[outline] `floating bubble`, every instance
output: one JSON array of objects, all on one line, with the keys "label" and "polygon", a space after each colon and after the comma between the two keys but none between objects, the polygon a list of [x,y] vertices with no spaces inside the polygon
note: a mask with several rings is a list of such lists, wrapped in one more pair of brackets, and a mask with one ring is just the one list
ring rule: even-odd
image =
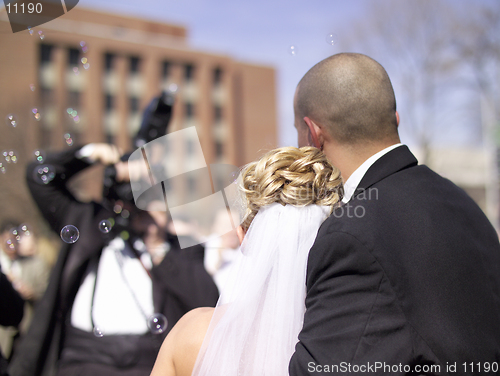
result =
[{"label": "floating bubble", "polygon": [[7,248],[14,250],[15,248],[14,242],[10,239],[8,239],[7,241],[6,239],[6,244]]},{"label": "floating bubble", "polygon": [[79,238],[79,231],[75,226],[71,225],[67,225],[62,228],[62,229],[60,233],[60,236],[62,240],[66,243],[71,244],[75,243]]},{"label": "floating bubble", "polygon": [[82,52],[85,53],[88,51],[88,47],[87,46],[83,46],[85,47],[82,47]]},{"label": "floating bubble", "polygon": [[36,87],[34,84],[30,84],[29,86],[31,90],[31,91],[35,91]]},{"label": "floating bubble", "polygon": [[68,114],[71,114],[73,110],[72,108],[67,108],[67,110],[66,110]]},{"label": "floating bubble", "polygon": [[122,211],[120,215],[121,215],[121,217],[125,219],[129,218],[130,214],[130,212],[129,211],[125,209],[125,210]]},{"label": "floating bubble", "polygon": [[174,83],[173,83],[169,85],[168,90],[170,93],[175,94],[178,90],[178,85]]},{"label": "floating bubble", "polygon": [[81,41],[80,44],[81,47],[83,47],[87,44],[86,43],[85,41]]},{"label": "floating bubble", "polygon": [[289,49],[289,51],[292,56],[296,56],[298,51],[297,47],[293,45],[291,45]]},{"label": "floating bubble", "polygon": [[34,30],[30,27],[28,27],[29,34],[32,35],[33,35]]},{"label": "floating bubble", "polygon": [[116,214],[120,214],[121,213],[123,208],[122,207],[121,205],[117,204],[115,204],[113,210]]},{"label": "floating bubble", "polygon": [[16,127],[18,123],[17,118],[17,116],[13,114],[8,114],[6,117],[6,121],[7,125],[14,127]]},{"label": "floating bubble", "polygon": [[40,184],[48,184],[54,179],[56,175],[54,166],[50,165],[40,165],[33,170],[33,177],[36,182]]},{"label": "floating bubble", "polygon": [[18,243],[21,239],[20,230],[19,232],[17,228],[14,228],[10,229],[10,231],[11,235],[15,238]]},{"label": "floating bubble", "polygon": [[73,69],[72,69],[75,75],[79,75],[79,71],[78,67],[73,67]]},{"label": "floating bubble", "polygon": [[3,163],[0,162],[0,171],[3,175],[4,174],[6,173],[6,169],[4,165],[3,167]]},{"label": "floating bubble", "polygon": [[331,45],[335,45],[337,42],[338,37],[337,34],[333,33],[329,33],[326,37],[326,39],[327,43]]},{"label": "floating bubble", "polygon": [[81,58],[81,60],[82,64],[86,64],[88,60],[86,57],[85,57]]},{"label": "floating bubble", "polygon": [[108,220],[101,220],[99,224],[99,230],[104,233],[108,233],[111,231],[112,227],[112,225],[110,221]]},{"label": "floating bubble", "polygon": [[21,224],[18,229],[19,233],[23,236],[31,236],[31,231],[29,226],[27,225],[29,224]]},{"label": "floating bubble", "polygon": [[77,114],[77,110],[72,110],[71,114],[69,114],[73,117],[77,116],[78,112]]},{"label": "floating bubble", "polygon": [[78,115],[74,117],[73,118],[73,119],[75,123],[79,123],[80,121],[80,119]]},{"label": "floating bubble", "polygon": [[17,153],[13,150],[9,150],[7,151],[3,151],[2,154],[4,158],[7,163],[17,163]]},{"label": "floating bubble", "polygon": [[153,334],[160,334],[164,332],[166,330],[167,326],[167,320],[165,316],[163,314],[159,313],[154,313],[153,315],[149,317],[148,322],[148,326],[150,330]]},{"label": "floating bubble", "polygon": [[45,37],[43,33],[43,31],[39,30],[41,31],[38,31],[39,36],[42,41]]},{"label": "floating bubble", "polygon": [[45,153],[43,151],[39,150],[35,150],[33,154],[34,154],[35,158],[38,163],[43,163],[45,159]]},{"label": "floating bubble", "polygon": [[93,328],[93,332],[96,337],[101,338],[104,336],[104,331],[100,328],[96,326],[96,327]]},{"label": "floating bubble", "polygon": [[83,65],[84,69],[88,70],[90,66],[90,64],[88,63],[86,63]]},{"label": "floating bubble", "polygon": [[64,136],[66,144],[69,146],[72,146],[73,144],[73,139],[72,139],[70,134],[68,133],[67,132]]},{"label": "floating bubble", "polygon": [[35,119],[38,121],[41,119],[41,115],[38,111],[37,108],[33,108],[32,111],[33,114]]}]

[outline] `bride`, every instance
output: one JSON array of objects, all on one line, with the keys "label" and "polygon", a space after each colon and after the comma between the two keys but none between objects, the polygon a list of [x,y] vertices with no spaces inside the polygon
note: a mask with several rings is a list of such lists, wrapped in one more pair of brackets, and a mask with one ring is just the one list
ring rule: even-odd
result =
[{"label": "bride", "polygon": [[240,176],[241,194],[245,209],[241,224],[237,229],[242,255],[232,269],[233,276],[220,298],[216,308],[199,308],[189,312],[176,324],[164,341],[150,376],[213,376],[288,375],[288,364],[302,327],[305,308],[307,258],[319,228],[341,198],[343,190],[339,170],[332,166],[320,150],[313,147],[285,147],[270,151],[259,160],[246,166]]}]

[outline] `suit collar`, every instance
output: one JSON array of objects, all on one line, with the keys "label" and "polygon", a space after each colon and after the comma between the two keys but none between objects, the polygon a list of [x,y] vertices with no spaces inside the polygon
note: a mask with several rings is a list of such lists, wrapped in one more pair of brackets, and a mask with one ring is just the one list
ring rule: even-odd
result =
[{"label": "suit collar", "polygon": [[395,173],[404,169],[417,165],[418,161],[405,144],[392,150],[377,160],[367,171],[365,175],[364,175],[355,191],[354,196],[367,189],[374,184]]}]

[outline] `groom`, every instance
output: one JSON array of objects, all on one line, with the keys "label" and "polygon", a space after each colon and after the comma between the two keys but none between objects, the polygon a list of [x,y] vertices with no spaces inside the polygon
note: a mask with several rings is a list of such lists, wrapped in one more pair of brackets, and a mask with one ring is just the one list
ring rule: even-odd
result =
[{"label": "groom", "polygon": [[399,119],[392,85],[384,68],[371,58],[361,54],[343,53],[325,59],[309,70],[299,83],[294,100],[295,120],[300,146],[313,145],[323,150],[331,162],[341,170],[345,186],[344,205],[336,209],[322,226],[309,255],[307,271],[307,293],[304,323],[289,369],[291,376],[322,373],[339,374],[369,373],[374,374],[498,374],[500,364],[500,248],[497,234],[479,207],[458,187],[417,162],[407,147],[401,144],[398,134]]}]

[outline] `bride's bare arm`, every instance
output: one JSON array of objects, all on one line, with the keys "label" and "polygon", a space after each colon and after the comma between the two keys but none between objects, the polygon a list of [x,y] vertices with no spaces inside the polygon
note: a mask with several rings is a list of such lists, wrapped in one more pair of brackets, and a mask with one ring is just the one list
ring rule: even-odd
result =
[{"label": "bride's bare arm", "polygon": [[172,329],[164,341],[157,357],[151,376],[191,376],[197,356],[208,328],[214,309],[212,308],[197,308],[185,314]]}]

